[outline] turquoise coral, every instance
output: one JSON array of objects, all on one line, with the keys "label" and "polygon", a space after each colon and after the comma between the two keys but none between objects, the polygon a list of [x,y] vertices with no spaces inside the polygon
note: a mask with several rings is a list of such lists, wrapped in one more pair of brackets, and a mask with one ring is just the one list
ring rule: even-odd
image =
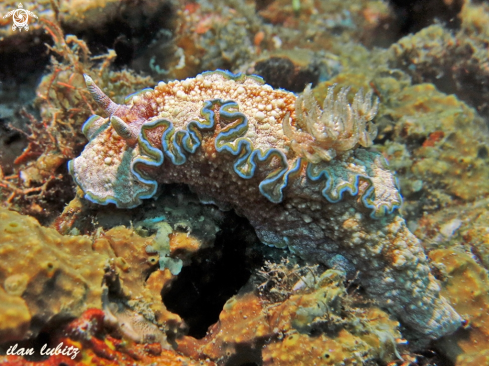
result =
[{"label": "turquoise coral", "polygon": [[[70,172],[89,200],[101,204],[113,203],[122,208],[134,207],[155,194],[158,183],[186,183],[200,196],[211,199],[219,206],[226,204],[250,220],[262,242],[279,247],[286,247],[304,258],[326,263],[339,254],[361,274],[361,281],[369,295],[394,313],[406,324],[429,338],[437,338],[459,328],[461,318],[441,295],[439,285],[430,273],[428,262],[419,241],[407,228],[403,219],[396,210],[402,203],[395,177],[388,169],[382,155],[357,146],[369,146],[374,131],[366,125],[375,116],[376,106],[369,97],[357,96],[352,108],[344,99],[334,102],[346,104],[333,110],[343,112],[342,120],[351,122],[345,135],[344,127],[334,123],[327,127],[343,129],[338,136],[357,136],[347,149],[336,148],[334,154],[318,154],[311,162],[310,155],[300,153],[309,146],[293,149],[291,140],[308,132],[304,118],[314,116],[315,103],[305,101],[300,112],[297,107],[299,98],[288,92],[271,88],[258,78],[218,71],[205,73],[193,79],[158,84],[156,88],[135,96],[125,105],[114,107],[87,76],[87,84],[110,118],[92,117],[83,128],[89,142],[81,156],[69,163]],[[313,144],[328,131],[321,136],[312,134],[309,140]]]}]

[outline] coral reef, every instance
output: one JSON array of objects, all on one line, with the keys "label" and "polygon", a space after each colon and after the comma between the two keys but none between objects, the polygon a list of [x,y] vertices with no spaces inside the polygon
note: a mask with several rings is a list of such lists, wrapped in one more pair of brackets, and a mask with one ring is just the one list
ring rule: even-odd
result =
[{"label": "coral reef", "polygon": [[[36,14],[25,31],[12,30],[11,18],[2,18],[19,4],[11,0],[0,2],[0,204],[17,213],[0,208],[0,363],[10,365],[140,364],[199,365],[431,365],[476,366],[488,363],[487,305],[489,256],[488,85],[489,6],[482,0],[417,0],[405,5],[398,1],[234,0],[80,0],[65,2],[42,0],[22,4]],[[5,355],[8,347],[55,347],[61,343],[80,349],[74,359],[63,354],[40,357]],[[205,72],[219,68],[238,72]]]},{"label": "coral reef", "polygon": [[69,366],[80,365],[128,365],[154,365],[158,364],[172,366],[194,366],[201,365],[214,366],[213,362],[204,360],[200,361],[195,361],[170,350],[162,348],[160,344],[156,343],[139,344],[129,343],[111,336],[105,331],[104,321],[107,316],[104,312],[98,309],[87,309],[79,318],[74,320],[62,328],[58,329],[51,334],[49,346],[44,351],[44,355],[52,354],[49,358],[42,360],[28,361],[19,355],[0,356],[0,364],[7,366],[40,366],[63,365]]},{"label": "coral reef", "polygon": [[[148,253],[147,247],[155,245],[155,235],[141,237],[128,228],[118,227],[99,233],[95,239],[84,236],[62,236],[53,229],[43,228],[33,219],[1,208],[0,238],[1,264],[0,279],[3,284],[0,294],[5,299],[2,303],[1,341],[18,340],[35,337],[48,323],[79,316],[88,308],[105,308],[112,317],[112,326],[116,319],[124,319],[143,316],[150,323],[145,327],[161,327],[164,332],[157,330],[162,344],[166,344],[166,334],[181,334],[185,328],[179,316],[167,311],[161,300],[161,292],[171,281],[173,277],[168,271],[158,270],[159,255]],[[185,260],[201,246],[202,242],[187,234],[171,230],[168,234],[170,250],[167,254]],[[136,330],[124,332],[136,338]],[[104,294],[103,282],[111,292]]]},{"label": "coral reef", "polygon": [[[478,115],[477,111],[454,95],[447,95],[437,90],[434,85],[425,83],[412,85],[409,77],[399,70],[393,71],[380,67],[376,70],[360,69],[354,63],[329,81],[321,83],[312,91],[317,101],[325,98],[330,87],[335,84],[342,86],[351,85],[354,93],[361,89],[371,86],[376,90],[381,102],[375,122],[378,128],[378,135],[373,147],[388,159],[390,167],[396,171],[403,196],[403,213],[413,231],[416,227],[416,223],[423,214],[433,213],[443,207],[477,201],[489,194],[486,177],[489,172],[487,168],[487,145],[489,141],[489,132],[485,119]],[[381,53],[375,56],[376,60],[386,53]]]},{"label": "coral reef", "polygon": [[[400,337],[398,323],[390,319],[386,313],[376,308],[365,308],[365,304],[357,303],[353,295],[348,294],[343,284],[344,273],[334,270],[328,270],[320,275],[316,268],[293,266],[286,262],[280,263],[268,263],[261,273],[260,296],[251,292],[239,294],[226,303],[217,324],[211,327],[207,335],[199,341],[186,336],[178,341],[178,350],[192,357],[199,355],[204,360],[207,356],[219,364],[255,362],[262,360],[264,365],[310,365],[316,363],[324,365],[338,365],[342,362],[353,365],[361,365],[370,360],[380,360],[387,362],[402,357],[397,349],[397,341]],[[270,296],[269,290],[280,292],[282,296]]]},{"label": "coral reef", "polygon": [[[8,297],[9,301],[3,302],[2,322],[0,335],[2,340],[17,340],[36,335],[44,325],[54,317],[62,317],[79,316],[87,307],[100,306],[101,284],[104,273],[104,266],[108,256],[92,252],[91,243],[88,237],[63,237],[54,230],[41,227],[34,219],[20,215],[2,208],[0,224],[1,275],[0,279],[3,285],[1,290],[3,298]],[[18,323],[18,327],[14,332],[9,325],[14,322]]]},{"label": "coral reef", "polygon": [[[313,163],[296,155],[279,122],[291,118],[291,126],[305,126],[304,117],[317,115],[316,104],[306,103],[307,116],[295,108],[297,98],[292,94],[263,85],[255,78],[221,72],[213,72],[180,82],[164,83],[135,97],[126,105],[116,105],[86,76],[87,87],[109,117],[92,116],[82,128],[90,141],[81,156],[70,162],[70,172],[88,200],[102,204],[115,203],[118,207],[133,208],[156,193],[157,183],[185,183],[203,197],[210,197],[217,205],[227,203],[249,219],[263,242],[280,247],[287,246],[302,257],[325,263],[338,253],[362,272],[361,280],[369,294],[422,334],[435,338],[459,328],[461,319],[439,294],[439,287],[429,271],[425,255],[417,238],[409,232],[402,218],[393,211],[402,203],[394,177],[387,169],[381,155],[358,148],[344,153],[335,160]],[[332,112],[345,114],[328,126],[349,121],[349,126],[334,126],[338,131],[346,127],[346,136],[353,136],[353,147],[366,132],[354,130],[365,125],[353,118],[370,119],[370,100],[363,106],[357,96],[355,107],[338,105],[346,101],[340,98]]]},{"label": "coral reef", "polygon": [[489,136],[489,132],[485,123],[472,109],[452,95],[448,96],[438,91],[430,84],[420,84],[404,88],[383,112],[385,119],[398,121],[391,132],[391,140],[379,149],[388,157],[390,164],[401,174],[401,188],[409,202],[411,194],[420,203],[419,196],[421,192],[432,207],[438,207],[452,203],[454,199],[472,201],[488,195],[489,187],[485,178],[488,173],[485,153]]},{"label": "coral reef", "polygon": [[438,345],[451,360],[458,366],[464,366],[486,364],[489,360],[489,335],[486,325],[489,320],[489,297],[488,293],[489,285],[489,280],[486,269],[481,266],[468,254],[452,249],[440,249],[431,251],[429,255],[435,266],[439,267],[445,279],[442,292],[450,300],[454,307],[467,321],[467,329],[456,333],[451,337],[439,341]]},{"label": "coral reef", "polygon": [[470,1],[465,1],[459,15],[461,23],[459,32],[451,32],[442,25],[438,24],[423,29],[415,34],[407,36],[391,46],[391,61],[393,66],[402,68],[413,77],[413,81],[417,83],[428,82],[435,84],[440,90],[447,92],[456,92],[459,97],[474,107],[484,115],[488,115],[487,99],[489,95],[487,84],[489,75],[488,71],[486,51],[488,43],[488,35],[486,27],[481,26],[489,21],[489,8],[487,4]]},{"label": "coral reef", "polygon": [[[133,29],[133,47],[142,47],[136,43],[144,43],[144,27],[160,25],[164,29],[170,22],[171,9],[173,5],[171,1],[143,0],[137,5],[130,1],[101,0],[78,0],[73,3],[54,3],[48,0],[40,0],[35,2],[26,2],[24,8],[34,13],[44,20],[51,22],[57,22],[72,33],[86,33],[89,43],[94,43],[96,35],[98,35],[98,42],[112,42],[116,39],[106,27],[110,25],[117,27],[124,34],[128,33],[127,28]],[[16,37],[25,38],[29,45],[35,44],[35,40],[31,39],[32,31],[38,36],[43,26],[41,21],[31,17],[29,23],[29,32],[19,32],[12,29],[12,19],[2,17],[10,11],[17,8],[18,2],[10,0],[0,3],[0,36],[2,40],[2,45],[8,47],[10,52]],[[109,43],[105,46],[115,46]]]},{"label": "coral reef", "polygon": [[[370,45],[374,40],[385,36],[382,28],[393,21],[391,9],[382,1],[363,2],[358,0],[321,2],[305,1],[300,2],[299,9],[293,10],[292,1],[284,0],[266,1],[262,2],[240,1],[205,0],[183,3],[179,12],[178,24],[173,34],[159,34],[154,43],[131,65],[138,70],[143,70],[155,77],[166,81],[191,77],[208,70],[223,69],[246,72],[260,61],[274,63],[273,57],[280,57],[282,66],[289,59],[295,60],[310,52],[316,53],[315,61],[300,70],[294,81],[280,86],[297,92],[302,91],[308,82],[315,84],[322,71],[316,66],[324,60],[324,51],[330,51],[340,45],[358,40]],[[264,73],[253,72],[265,77],[267,83],[273,84],[273,80],[269,80],[269,70],[258,67]],[[173,42],[168,41],[170,36],[174,37]],[[284,52],[289,56],[284,60]],[[304,43],[304,36],[308,41]]]},{"label": "coral reef", "polygon": [[417,220],[414,233],[423,241],[424,245],[427,249],[442,249],[450,248],[455,249],[469,253],[486,268],[489,264],[487,254],[489,238],[486,228],[488,220],[487,215],[488,200],[485,198],[472,203],[460,204],[452,204],[431,214],[426,214]]},{"label": "coral reef", "polygon": [[451,302],[456,310],[466,321],[465,327],[451,336],[444,338],[437,342],[437,347],[456,365],[476,365],[487,362],[487,349],[489,345],[489,337],[484,325],[487,320],[487,309],[489,305],[488,291],[489,287],[487,254],[489,246],[488,223],[487,215],[488,202],[486,198],[476,202],[462,205],[451,205],[430,215],[425,215],[417,221],[416,234],[420,237],[427,248],[431,249],[429,255],[435,272],[442,283],[442,292]]}]

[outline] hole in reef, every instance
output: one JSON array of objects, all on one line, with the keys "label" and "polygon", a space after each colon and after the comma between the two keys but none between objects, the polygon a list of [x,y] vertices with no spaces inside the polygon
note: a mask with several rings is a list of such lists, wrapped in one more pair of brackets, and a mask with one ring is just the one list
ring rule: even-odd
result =
[{"label": "hole in reef", "polygon": [[[16,33],[0,40],[0,58],[2,61],[0,64],[0,80],[2,80],[2,88],[0,91],[3,98],[3,104],[7,101],[19,99],[24,101],[31,98],[36,95],[27,88],[34,90],[46,66],[49,62],[50,56],[46,45],[53,45],[51,37],[41,29],[34,29],[27,32]],[[27,86],[19,87],[20,84],[27,84]]]},{"label": "hole in reef", "polygon": [[255,0],[256,8],[256,10],[257,12],[264,9],[272,3],[273,3],[273,0]]},{"label": "hole in reef", "polygon": [[[428,349],[424,350],[420,350],[418,353],[420,361],[420,365],[427,365],[448,366],[454,366],[454,363],[445,356],[436,350],[432,349]],[[458,331],[457,333],[459,334],[462,332]]]},{"label": "hole in reef", "polygon": [[416,0],[412,1],[390,0],[389,2],[396,15],[396,19],[398,20],[397,29],[391,29],[392,33],[396,33],[396,38],[400,38],[410,33],[414,33],[430,25],[434,24],[437,19],[439,21],[449,29],[458,29],[460,26],[460,19],[457,17],[462,7],[464,1],[456,0],[448,2],[441,0]]},{"label": "hole in reef", "polygon": [[238,292],[241,287],[246,284],[253,269],[261,267],[264,261],[263,254],[263,246],[259,241],[250,224],[246,219],[239,217],[233,212],[229,212],[221,225],[221,231],[216,235],[216,239],[213,247],[201,250],[193,259],[191,264],[183,268],[168,292],[163,294],[163,301],[168,310],[178,314],[184,319],[189,328],[188,335],[198,338],[204,337],[209,326],[217,322],[220,314],[226,301]]},{"label": "hole in reef", "polygon": [[294,65],[293,61],[285,57],[271,57],[269,59],[257,62],[254,73],[264,78],[265,82],[275,88],[282,88],[294,92],[302,92],[307,84],[317,85],[320,74],[319,66],[313,62],[305,67],[301,67]]},{"label": "hole in reef", "polygon": [[487,159],[487,158],[489,155],[489,153],[486,147],[484,146],[480,146],[478,150],[477,157],[481,159]]},{"label": "hole in reef", "polygon": [[262,365],[261,350],[262,346],[252,347],[249,345],[238,344],[236,347],[236,353],[233,355],[226,361],[225,366],[255,366]]},{"label": "hole in reef", "polygon": [[105,23],[95,22],[85,24],[81,29],[79,24],[63,22],[62,26],[66,33],[72,33],[85,40],[93,54],[99,54],[106,53],[108,48],[112,48],[116,51],[117,57],[114,62],[114,66],[121,68],[130,65],[134,58],[144,51],[161,29],[173,30],[175,26],[175,6],[169,1],[165,1],[157,2],[153,5],[142,3],[138,1],[128,1],[126,2],[115,2],[112,7],[110,16],[106,15],[101,17]]}]

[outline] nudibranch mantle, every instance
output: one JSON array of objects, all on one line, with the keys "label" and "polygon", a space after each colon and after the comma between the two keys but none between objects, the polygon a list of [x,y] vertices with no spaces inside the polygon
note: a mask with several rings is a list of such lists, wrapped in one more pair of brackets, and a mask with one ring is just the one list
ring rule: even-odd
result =
[{"label": "nudibranch mantle", "polygon": [[113,203],[121,208],[133,208],[156,193],[157,183],[186,183],[205,201],[234,210],[250,220],[262,242],[279,247],[286,247],[304,258],[326,263],[334,256],[340,255],[360,272],[361,282],[370,296],[399,317],[404,323],[430,338],[437,338],[455,330],[461,325],[461,318],[440,294],[440,287],[431,274],[426,256],[419,241],[407,228],[404,220],[397,211],[402,202],[395,177],[380,154],[366,149],[373,135],[366,128],[376,112],[376,104],[372,105],[370,93],[364,98],[359,92],[351,105],[346,102],[346,90],[341,90],[335,102],[331,88],[322,110],[313,100],[309,88],[300,96],[265,85],[259,77],[218,71],[202,73],[195,78],[159,84],[153,89],[146,89],[127,98],[126,105],[116,105],[85,75],[87,86],[109,117],[91,116],[82,128],[89,141],[81,155],[69,163],[70,172],[88,200],[100,204]]}]

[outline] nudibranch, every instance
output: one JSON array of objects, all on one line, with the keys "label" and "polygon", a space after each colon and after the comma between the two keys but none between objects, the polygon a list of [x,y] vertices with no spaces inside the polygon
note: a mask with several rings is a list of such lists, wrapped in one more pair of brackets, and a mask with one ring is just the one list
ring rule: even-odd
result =
[{"label": "nudibranch", "polygon": [[85,75],[86,84],[94,98],[105,111],[107,117],[93,116],[84,124],[83,131],[89,141],[81,155],[69,163],[70,172],[88,200],[100,204],[112,203],[121,208],[133,208],[156,193],[158,183],[184,183],[197,193],[203,202],[234,210],[249,219],[262,243],[285,248],[306,259],[327,264],[335,257],[355,268],[362,285],[371,297],[398,317],[403,324],[412,328],[426,337],[434,339],[454,331],[461,325],[461,318],[440,293],[440,286],[430,272],[429,263],[420,242],[408,229],[404,220],[397,211],[402,201],[394,174],[389,170],[383,155],[367,149],[376,133],[371,122],[377,112],[377,102],[368,94],[357,93],[350,105],[347,99],[347,90],[343,89],[337,93],[331,88],[321,109],[315,101],[309,88],[300,96],[283,90],[275,90],[258,77],[214,71],[181,81],[161,82],[153,89],[146,89],[127,98],[125,105],[118,105],[111,100]]}]

